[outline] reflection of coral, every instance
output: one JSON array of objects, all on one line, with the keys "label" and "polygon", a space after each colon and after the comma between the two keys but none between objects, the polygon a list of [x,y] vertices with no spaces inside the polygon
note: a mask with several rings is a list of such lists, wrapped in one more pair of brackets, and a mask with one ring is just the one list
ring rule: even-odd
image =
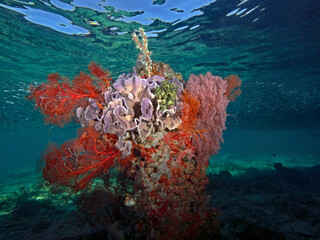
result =
[{"label": "reflection of coral", "polygon": [[227,82],[227,88],[225,94],[228,97],[229,101],[234,102],[239,95],[241,94],[241,90],[240,87],[242,82],[238,75],[231,75],[224,78]]},{"label": "reflection of coral", "polygon": [[205,76],[201,75],[197,76],[191,75],[187,83],[186,90],[192,94],[200,103],[199,111],[197,115],[196,130],[204,130],[202,133],[203,137],[193,141],[195,149],[198,154],[196,158],[199,163],[205,163],[207,166],[210,155],[217,153],[220,148],[220,141],[223,141],[222,135],[222,131],[225,130],[226,112],[226,108],[229,101],[225,95],[227,84],[225,80],[217,76],[213,76],[208,72]]},{"label": "reflection of coral", "polygon": [[110,72],[106,69],[102,69],[102,67],[97,64],[98,63],[92,62],[89,65],[88,69],[89,69],[91,74],[96,77],[102,81],[102,85],[100,82],[99,86],[102,91],[105,91],[109,89],[107,88],[113,80],[112,79],[110,76]]}]

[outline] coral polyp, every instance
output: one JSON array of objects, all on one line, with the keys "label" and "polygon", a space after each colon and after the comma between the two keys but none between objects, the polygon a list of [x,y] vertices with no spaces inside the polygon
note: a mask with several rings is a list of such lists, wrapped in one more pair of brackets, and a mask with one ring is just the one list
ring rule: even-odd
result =
[{"label": "coral polyp", "polygon": [[[79,133],[77,139],[71,140],[59,146],[51,145],[43,155],[44,164],[43,177],[51,184],[65,187],[73,193],[88,190],[95,178],[102,178],[109,197],[112,196],[113,204],[126,210],[124,212],[108,211],[108,207],[101,208],[106,210],[106,225],[118,223],[118,230],[129,238],[136,236],[148,239],[211,239],[217,232],[217,212],[208,205],[208,198],[205,193],[205,187],[208,182],[206,171],[210,156],[218,152],[225,127],[227,105],[239,95],[241,82],[236,76],[229,77],[225,80],[210,73],[197,76],[191,75],[188,82],[183,81],[181,74],[175,73],[168,64],[151,61],[147,38],[141,28],[140,31],[143,39],[141,43],[137,35],[133,33],[133,39],[140,51],[136,65],[130,73],[123,73],[116,79],[111,79],[109,71],[92,62],[88,67],[93,76],[82,73],[71,82],[56,74],[50,75],[47,83],[30,87],[29,99],[34,100],[36,105],[44,115],[47,122],[60,126],[67,123],[72,119],[81,124],[82,129]],[[110,180],[116,171],[116,179],[121,185],[121,191],[110,191]]]}]

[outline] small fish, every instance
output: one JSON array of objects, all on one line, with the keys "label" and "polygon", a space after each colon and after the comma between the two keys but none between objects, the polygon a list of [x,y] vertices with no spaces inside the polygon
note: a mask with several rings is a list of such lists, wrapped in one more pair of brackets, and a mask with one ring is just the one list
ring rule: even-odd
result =
[{"label": "small fish", "polygon": [[276,157],[276,154],[274,153],[271,155],[274,157]]},{"label": "small fish", "polygon": [[96,26],[100,26],[101,25],[98,21],[92,20],[88,20],[87,18],[83,17],[83,18],[89,25]]},{"label": "small fish", "polygon": [[90,21],[89,19],[88,24],[91,25],[96,26],[100,26],[100,23],[97,21]]},{"label": "small fish", "polygon": [[104,35],[110,35],[114,36],[118,35],[118,34],[115,29],[114,29],[111,27],[104,27],[106,28],[102,28],[101,31]]}]

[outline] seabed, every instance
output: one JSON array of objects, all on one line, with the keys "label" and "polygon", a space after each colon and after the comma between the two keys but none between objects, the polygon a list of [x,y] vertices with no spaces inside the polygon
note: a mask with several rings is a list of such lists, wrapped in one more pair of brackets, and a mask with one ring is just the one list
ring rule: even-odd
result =
[{"label": "seabed", "polygon": [[[309,155],[294,158],[286,156],[258,156],[250,158],[243,156],[231,154],[217,155],[212,160],[207,172],[210,181],[207,187],[207,194],[211,196],[211,205],[219,210],[220,228],[222,239],[239,240],[261,239],[266,240],[300,240],[307,239],[314,240],[320,238],[320,165],[311,166],[312,162],[316,163],[317,157]],[[19,171],[9,172],[1,172],[0,177],[0,239],[31,239],[56,239],[105,239],[108,234],[107,230],[98,224],[94,225],[88,223],[86,216],[77,210],[77,195],[68,196],[68,194],[58,189],[48,185],[42,180],[41,175],[32,169],[24,169]],[[309,166],[300,165],[307,161]],[[99,179],[94,184],[99,185]]]}]

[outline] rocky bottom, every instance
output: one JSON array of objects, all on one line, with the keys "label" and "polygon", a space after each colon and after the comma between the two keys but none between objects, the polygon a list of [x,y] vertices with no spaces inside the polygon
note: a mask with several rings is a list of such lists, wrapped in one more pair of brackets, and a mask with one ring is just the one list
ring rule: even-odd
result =
[{"label": "rocky bottom", "polygon": [[[320,239],[320,165],[307,168],[287,168],[280,163],[274,163],[274,170],[260,170],[253,168],[248,169],[242,175],[232,176],[228,171],[223,171],[218,174],[210,175],[210,182],[207,188],[207,194],[211,196],[211,205],[218,209],[220,216],[220,225],[221,239],[234,240],[248,240],[252,239],[273,240],[312,240]],[[77,196],[67,198],[67,194],[57,189],[47,187],[34,172],[26,171],[19,173],[3,173],[0,177],[0,239],[53,239],[57,240],[78,239],[108,239],[109,232],[116,230],[116,223],[107,229],[97,224],[89,223],[86,216],[80,213],[75,204]]]}]

